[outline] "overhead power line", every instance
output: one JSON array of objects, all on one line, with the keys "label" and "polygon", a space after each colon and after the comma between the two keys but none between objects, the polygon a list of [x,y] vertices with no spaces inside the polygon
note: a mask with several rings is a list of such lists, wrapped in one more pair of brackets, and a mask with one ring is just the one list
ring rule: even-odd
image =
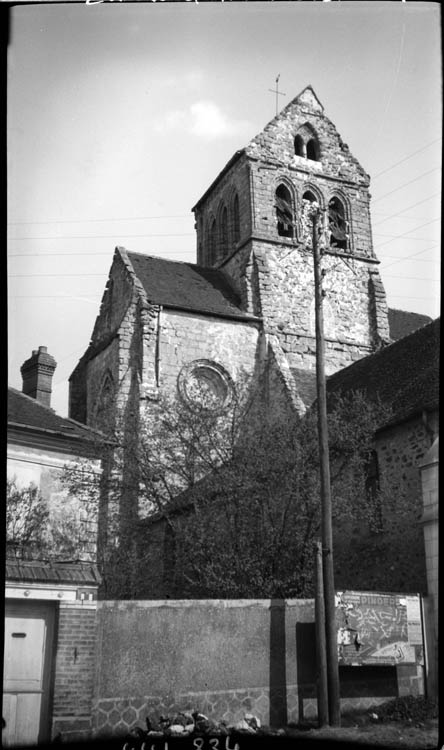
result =
[{"label": "overhead power line", "polygon": [[[440,194],[440,191],[437,191],[435,194],[407,207],[401,211],[389,215],[385,215],[386,218],[382,219],[382,220],[375,223],[371,222],[373,226],[377,226],[382,223],[389,220],[389,219],[394,218],[401,215],[409,210],[430,200]],[[417,219],[421,220],[421,218],[429,218],[427,217],[403,217],[406,219]],[[373,214],[382,215],[377,212],[372,212]]]},{"label": "overhead power line", "polygon": [[[436,248],[437,246],[435,245],[430,247],[401,258],[390,263],[385,266],[385,270],[386,269],[400,262],[402,262],[418,256],[430,251],[431,250]],[[428,261],[426,260],[422,260],[421,263],[426,262]],[[433,260],[428,262],[439,262]]]},{"label": "overhead power line", "polygon": [[[407,237],[409,233],[417,230],[429,225],[435,222],[440,220],[438,218],[433,220],[425,223],[417,227],[411,229],[402,234],[396,235],[382,243],[378,243],[378,248],[379,248],[388,244],[396,239]],[[423,238],[417,238],[411,237],[413,238],[407,238],[412,240],[419,239],[423,242]],[[427,238],[424,239],[427,241]]]},{"label": "overhead power line", "polygon": [[[93,257],[104,256],[112,256],[114,251],[88,252],[81,251],[77,252],[73,251],[68,252],[60,251],[54,251],[52,252],[40,252],[18,253],[12,253],[8,254],[8,258],[27,258],[47,256],[49,257],[62,256],[70,257],[77,256],[89,256]],[[163,253],[178,254],[189,254],[196,251],[194,249],[190,250],[183,250],[179,249],[175,250],[164,250]],[[152,251],[153,255],[162,251],[158,248],[156,251]],[[166,261],[171,259],[165,257]],[[158,255],[155,257],[164,257]]]},{"label": "overhead power line", "polygon": [[[14,241],[33,240],[50,240],[73,239],[100,239],[104,238],[115,239],[117,234],[111,235],[94,235],[96,236],[88,235],[72,235],[65,236],[61,235],[55,236],[38,237],[34,236],[28,237],[10,237],[9,239]],[[157,237],[175,237],[194,236],[194,233],[163,233],[159,234],[125,234],[125,237],[134,238]]]},{"label": "overhead power line", "polygon": [[8,274],[8,278],[19,278],[32,277],[36,278],[57,277],[102,277],[106,276],[106,272],[102,273],[50,273],[36,274],[32,273],[26,274]]},{"label": "overhead power line", "polygon": [[401,185],[389,192],[373,200],[373,204],[379,201],[395,192],[408,185],[435,171],[440,171],[440,167],[436,167],[432,169],[405,183]]},{"label": "overhead power line", "polygon": [[186,215],[173,215],[169,216],[165,215],[151,216],[125,217],[105,218],[86,219],[74,220],[57,220],[35,221],[14,221],[8,222],[8,226],[17,225],[31,225],[54,224],[62,224],[69,223],[67,224],[89,223],[123,221],[144,220],[167,219],[193,218],[191,213]]},{"label": "overhead power line", "polygon": [[378,173],[374,175],[372,179],[375,179],[380,176],[384,174],[397,166],[403,163],[411,158],[415,155],[422,152],[435,143],[443,139],[440,137],[430,142],[421,148],[407,155],[407,156]]}]

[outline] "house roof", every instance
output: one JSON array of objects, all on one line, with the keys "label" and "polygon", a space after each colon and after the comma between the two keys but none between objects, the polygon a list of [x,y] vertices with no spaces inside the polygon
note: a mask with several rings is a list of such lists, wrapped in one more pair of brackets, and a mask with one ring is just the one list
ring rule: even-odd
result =
[{"label": "house roof", "polygon": [[224,273],[220,270],[202,267],[195,264],[168,260],[162,258],[125,251],[129,260],[146,293],[148,300],[153,304],[160,304],[170,308],[194,311],[226,317],[249,320],[255,319],[243,311],[240,306],[240,299]]},{"label": "house roof", "polygon": [[395,341],[408,335],[423,326],[432,322],[432,318],[426,315],[389,308],[388,311],[388,320],[389,324],[390,338]]},{"label": "house roof", "polygon": [[69,418],[58,416],[53,409],[42,404],[34,398],[26,395],[14,388],[8,387],[8,426],[27,428],[57,435],[63,438],[67,437],[90,442],[95,441],[102,436],[101,433]]},{"label": "house roof", "polygon": [[396,423],[423,411],[430,411],[438,408],[439,390],[439,366],[440,318],[370,355],[337,372],[327,379],[327,393],[361,390],[371,399],[379,398],[382,402],[391,406],[393,411],[390,423]]},{"label": "house roof", "polygon": [[10,581],[33,582],[82,584],[85,585],[96,585],[101,582],[101,578],[97,566],[91,563],[84,563],[33,561],[24,561],[7,559],[5,566],[5,578]]}]

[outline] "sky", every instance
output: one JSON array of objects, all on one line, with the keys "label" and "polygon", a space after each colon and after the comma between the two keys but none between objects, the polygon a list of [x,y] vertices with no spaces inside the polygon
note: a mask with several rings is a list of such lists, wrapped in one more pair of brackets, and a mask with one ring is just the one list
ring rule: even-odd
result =
[{"label": "sky", "polygon": [[11,10],[11,32],[8,53],[7,127],[9,384],[21,390],[20,365],[42,344],[57,360],[51,405],[63,416],[68,415],[68,378],[89,342],[116,246],[180,261],[195,262],[197,255],[192,207],[236,150],[246,145],[276,114],[275,81],[279,74],[280,109],[311,83],[329,118],[371,178],[373,242],[390,307],[422,313],[434,318],[439,315],[442,115],[440,8],[436,2],[189,2],[83,3],[16,6]]}]

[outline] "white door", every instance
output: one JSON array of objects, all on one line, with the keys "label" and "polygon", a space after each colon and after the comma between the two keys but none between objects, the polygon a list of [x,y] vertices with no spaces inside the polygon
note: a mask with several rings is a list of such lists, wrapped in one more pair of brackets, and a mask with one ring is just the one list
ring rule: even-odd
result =
[{"label": "white door", "polygon": [[31,745],[49,740],[49,695],[54,614],[54,605],[44,603],[19,602],[6,604],[5,611],[3,706],[2,715],[6,723],[2,733],[3,744],[7,746],[20,745]]}]

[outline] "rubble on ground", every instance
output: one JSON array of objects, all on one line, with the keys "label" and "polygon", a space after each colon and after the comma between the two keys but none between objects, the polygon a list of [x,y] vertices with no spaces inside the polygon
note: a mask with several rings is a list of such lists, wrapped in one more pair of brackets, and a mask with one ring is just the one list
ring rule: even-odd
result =
[{"label": "rubble on ground", "polygon": [[370,714],[370,718],[374,721],[380,722],[399,721],[409,722],[418,726],[429,720],[438,718],[438,701],[424,697],[426,696],[415,696],[409,695],[396,698],[385,703],[372,708]]},{"label": "rubble on ground", "polygon": [[275,729],[262,725],[258,717],[250,713],[245,713],[243,719],[232,724],[228,724],[224,721],[215,721],[196,711],[191,712],[180,712],[171,716],[160,715],[158,719],[146,716],[146,729],[139,727],[134,727],[126,737],[124,750],[136,750],[141,742],[147,739],[159,737],[178,737],[227,736],[231,734],[264,735],[272,735],[285,734],[284,729]]}]

